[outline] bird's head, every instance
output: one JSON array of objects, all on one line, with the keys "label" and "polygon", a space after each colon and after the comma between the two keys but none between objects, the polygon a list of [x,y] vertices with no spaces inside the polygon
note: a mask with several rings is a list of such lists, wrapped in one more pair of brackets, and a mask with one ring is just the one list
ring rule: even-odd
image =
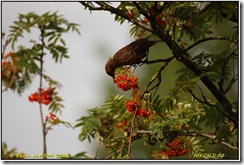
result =
[{"label": "bird's head", "polygon": [[109,59],[106,64],[105,66],[105,70],[107,74],[113,78],[114,78],[115,71],[116,67],[115,69],[115,64],[112,58],[109,58]]}]

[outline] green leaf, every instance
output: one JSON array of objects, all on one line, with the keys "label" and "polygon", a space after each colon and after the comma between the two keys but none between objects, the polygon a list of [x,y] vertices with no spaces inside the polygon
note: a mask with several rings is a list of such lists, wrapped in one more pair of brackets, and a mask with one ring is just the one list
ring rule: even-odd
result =
[{"label": "green leaf", "polygon": [[65,39],[60,38],[61,43],[65,46],[66,44],[64,40]]}]

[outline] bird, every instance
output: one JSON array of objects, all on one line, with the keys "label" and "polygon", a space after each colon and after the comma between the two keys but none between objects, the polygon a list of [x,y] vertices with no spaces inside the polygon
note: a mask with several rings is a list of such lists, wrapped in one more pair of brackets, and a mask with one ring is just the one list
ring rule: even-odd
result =
[{"label": "bird", "polygon": [[114,78],[114,76],[116,68],[120,67],[122,66],[139,64],[142,60],[144,58],[148,55],[149,48],[154,45],[158,42],[162,42],[160,41],[153,41],[147,40],[150,38],[148,37],[134,41],[127,45],[122,48],[115,53],[114,56],[109,58],[105,66],[105,70],[107,74],[113,78]]}]

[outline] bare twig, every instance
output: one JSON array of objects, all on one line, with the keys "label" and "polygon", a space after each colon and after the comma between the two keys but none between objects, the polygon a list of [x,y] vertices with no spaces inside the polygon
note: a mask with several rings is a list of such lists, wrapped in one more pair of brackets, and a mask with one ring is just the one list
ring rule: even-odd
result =
[{"label": "bare twig", "polygon": [[135,118],[137,114],[138,108],[136,108],[136,109],[133,116],[131,124],[130,133],[129,139],[128,150],[127,154],[128,158],[130,158],[131,148],[132,141],[133,131]]},{"label": "bare twig", "polygon": [[[161,73],[166,67],[171,60],[175,58],[173,57],[169,57],[171,58],[163,59],[161,60],[165,62],[165,63],[158,71],[156,75],[157,76],[154,76],[150,82],[148,84],[144,90],[143,94],[144,92],[144,94],[147,93],[156,88],[155,94],[161,82]],[[149,89],[148,90],[149,86],[156,80],[158,80],[158,83],[154,86]]]},{"label": "bare twig", "polygon": [[[215,139],[216,137],[216,135],[209,134],[203,133],[192,132],[180,131],[176,130],[178,131],[169,131],[169,133],[174,134],[178,136],[197,136],[204,137],[212,139]],[[222,144],[234,150],[238,150],[238,148],[235,148],[237,147],[231,145],[225,141],[223,140],[221,140],[221,144]],[[151,134],[152,132],[153,131],[143,130],[138,130],[135,132],[145,134]]]},{"label": "bare twig", "polygon": [[97,159],[99,148],[101,142],[99,134],[98,135],[98,142],[96,148],[94,159]]},{"label": "bare twig", "polygon": [[[42,48],[40,56],[40,75],[39,94],[39,98],[41,98],[41,94],[43,75],[43,65],[44,49],[44,29],[41,27],[40,26],[41,36]],[[46,123],[45,125],[43,114],[42,104],[39,100],[39,106],[41,121],[42,126],[43,140],[43,155],[46,155],[47,151],[46,140],[47,131],[46,133]],[[42,157],[45,159],[46,159],[46,157]]]},{"label": "bare twig", "polygon": [[193,97],[195,99],[199,102],[203,104],[205,104],[209,106],[211,106],[218,110],[222,115],[226,117],[231,121],[234,123],[235,123],[237,122],[230,117],[230,116],[225,113],[215,105],[210,103],[209,102],[204,95],[203,92],[199,86],[199,90],[200,89],[203,99],[204,99],[204,101],[199,98],[194,94],[192,90],[188,89],[189,92]]},{"label": "bare twig", "polygon": [[[223,85],[224,87],[224,82],[226,73],[227,65],[229,61],[232,57],[234,54],[235,56],[235,53],[237,49],[237,48],[233,50],[228,57],[225,58],[221,69],[221,77],[218,84],[219,86],[219,90],[224,93],[224,89]],[[234,66],[233,68],[233,74],[234,72]],[[233,76],[235,75],[234,73]]]},{"label": "bare twig", "polygon": [[236,41],[231,38],[227,37],[207,37],[209,38],[204,38],[197,41],[196,42],[185,49],[184,52],[187,52],[194,47],[199,44],[203,42],[209,41],[212,40],[224,40],[236,43]]},{"label": "bare twig", "polygon": [[[235,68],[234,70],[235,66],[234,68],[235,65],[233,60],[233,67],[232,71],[233,69],[232,78],[229,82],[228,85],[224,91],[225,94],[231,89],[233,84],[238,80],[238,74],[235,73]],[[237,49],[237,48],[233,50],[229,57],[230,58],[234,56],[237,56],[237,54],[235,53]]]},{"label": "bare twig", "polygon": [[144,63],[147,64],[152,64],[160,62],[168,62],[172,60],[172,59],[176,57],[173,56],[165,59],[158,59],[150,61],[144,60],[146,61],[142,61],[143,65]]}]

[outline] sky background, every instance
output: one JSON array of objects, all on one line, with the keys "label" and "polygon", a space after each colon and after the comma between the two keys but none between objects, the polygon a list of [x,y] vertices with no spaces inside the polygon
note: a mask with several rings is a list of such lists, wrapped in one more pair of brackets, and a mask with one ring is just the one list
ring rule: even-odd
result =
[{"label": "sky background", "polygon": [[[61,120],[67,121],[74,125],[76,124],[76,120],[81,116],[86,114],[86,110],[90,108],[99,107],[109,96],[107,90],[108,86],[114,86],[112,79],[105,74],[104,66],[109,56],[113,56],[115,52],[133,40],[129,35],[130,25],[125,22],[122,26],[114,20],[114,16],[107,12],[101,11],[91,12],[85,9],[79,2],[2,2],[2,29],[7,35],[9,31],[9,26],[13,25],[13,21],[17,19],[19,13],[24,14],[35,11],[34,12],[40,15],[49,11],[53,12],[56,11],[70,22],[80,24],[81,37],[74,32],[63,35],[67,45],[70,58],[63,60],[62,64],[55,64],[53,60],[46,58],[44,65],[45,73],[54,79],[62,83],[62,87],[58,94],[65,100],[62,116],[59,116]],[[2,141],[7,143],[9,149],[16,148],[18,152],[23,152],[29,154],[41,154],[43,150],[42,147],[42,139],[41,124],[38,104],[29,102],[28,96],[37,90],[39,83],[37,76],[30,87],[20,96],[10,90],[2,93]],[[47,151],[51,154],[64,154],[69,153],[73,155],[79,152],[86,151],[88,156],[94,156],[95,144],[90,144],[86,141],[81,143],[78,139],[79,129],[72,130],[61,125],[56,127],[47,134]],[[27,46],[31,38],[38,35],[34,30],[32,35],[29,34],[24,38],[19,39],[16,46],[21,45]],[[48,114],[48,107],[43,105],[44,115]],[[12,50],[9,46],[5,51],[7,52]]]}]

